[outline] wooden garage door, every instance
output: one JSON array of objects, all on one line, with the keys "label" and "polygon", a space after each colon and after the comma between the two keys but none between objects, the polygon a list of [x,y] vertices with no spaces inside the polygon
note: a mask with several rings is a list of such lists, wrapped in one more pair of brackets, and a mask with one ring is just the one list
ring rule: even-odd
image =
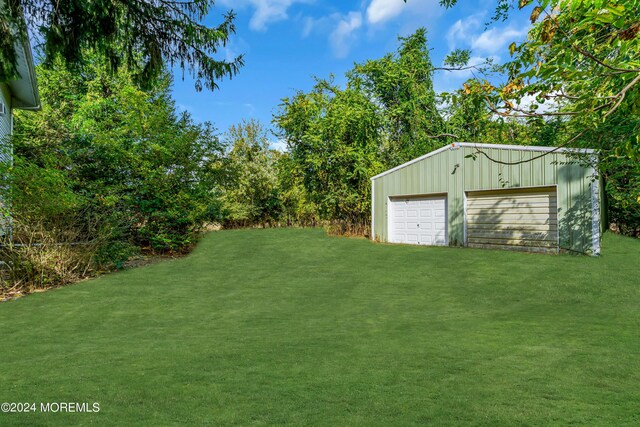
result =
[{"label": "wooden garage door", "polygon": [[469,247],[494,248],[540,252],[558,252],[557,200],[555,187],[545,187],[543,188],[515,189],[488,191],[468,192],[466,212],[467,218],[467,243]]},{"label": "wooden garage door", "polygon": [[424,245],[447,245],[447,237],[446,196],[437,197],[409,197],[391,198],[389,203],[390,217],[390,242]]}]

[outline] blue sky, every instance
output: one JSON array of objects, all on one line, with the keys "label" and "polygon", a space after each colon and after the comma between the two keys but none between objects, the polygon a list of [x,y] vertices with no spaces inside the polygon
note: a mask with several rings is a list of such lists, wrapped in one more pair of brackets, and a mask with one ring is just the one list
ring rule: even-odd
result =
[{"label": "blue sky", "polygon": [[[307,91],[314,85],[313,76],[327,77],[333,72],[337,83],[344,83],[344,73],[353,67],[354,63],[377,58],[396,49],[398,36],[410,34],[420,27],[427,28],[432,61],[439,67],[447,53],[456,48],[472,49],[472,61],[481,62],[482,58],[493,57],[497,62],[508,59],[508,45],[513,41],[523,41],[529,27],[528,16],[522,13],[514,12],[508,21],[485,26],[492,16],[495,2],[491,1],[460,1],[456,7],[448,10],[439,6],[438,0],[373,0],[348,1],[297,0],[218,0],[206,21],[210,25],[220,22],[222,13],[230,9],[236,11],[236,34],[232,36],[229,44],[219,52],[220,57],[234,57],[242,52],[246,63],[235,78],[220,81],[220,90],[195,92],[193,80],[185,74],[183,81],[180,69],[175,72],[174,97],[179,109],[189,111],[196,121],[211,121],[222,132],[243,119],[254,118],[269,126],[282,98],[293,95],[297,90]],[[469,71],[437,72],[433,79],[436,93],[457,88],[471,75]],[[281,148],[273,136],[274,147]]]}]

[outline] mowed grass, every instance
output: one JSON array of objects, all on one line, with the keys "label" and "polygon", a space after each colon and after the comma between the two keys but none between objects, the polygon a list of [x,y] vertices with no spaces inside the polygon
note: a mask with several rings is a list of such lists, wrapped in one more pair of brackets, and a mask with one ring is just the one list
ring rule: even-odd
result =
[{"label": "mowed grass", "polygon": [[0,402],[100,402],[100,413],[0,414],[0,425],[52,425],[95,424],[122,425],[406,425],[640,425],[640,241],[605,234],[602,257],[537,255],[496,251],[375,244],[365,240],[326,237],[321,230],[273,229],[227,231],[208,234],[190,257],[104,276],[98,279],[0,304]]}]

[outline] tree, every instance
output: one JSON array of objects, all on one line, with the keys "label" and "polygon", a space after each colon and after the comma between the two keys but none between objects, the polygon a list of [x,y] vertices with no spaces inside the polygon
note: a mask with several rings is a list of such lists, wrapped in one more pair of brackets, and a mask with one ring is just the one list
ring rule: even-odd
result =
[{"label": "tree", "polygon": [[78,218],[83,232],[88,239],[96,238],[96,222],[107,232],[109,242],[150,248],[156,251],[183,251],[190,246],[205,222],[216,218],[215,187],[219,176],[222,148],[210,124],[196,125],[187,114],[178,114],[170,95],[171,78],[165,73],[153,89],[142,90],[134,84],[132,75],[123,67],[115,74],[108,72],[105,60],[95,54],[85,66],[85,73],[79,75],[67,68],[58,60],[51,69],[37,68],[43,106],[40,114],[16,114],[14,139],[15,165],[8,175],[15,216],[40,221],[53,227],[68,222],[68,218]]},{"label": "tree", "polygon": [[[606,149],[635,160],[640,159],[640,121],[637,116],[640,111],[640,36],[640,23],[637,12],[640,8],[640,0],[604,0],[596,2],[552,0],[519,0],[517,7],[531,9],[532,28],[526,41],[518,45],[514,43],[509,47],[512,59],[502,67],[508,79],[504,85],[494,86],[488,80],[467,88],[468,95],[482,98],[489,108],[491,114],[504,117],[537,118],[564,117],[574,123],[574,132],[557,141],[558,146],[589,146],[593,142],[583,138],[587,131],[595,129],[616,116],[627,117],[628,138]],[[511,8],[515,7],[515,1],[498,0],[494,19],[507,19]],[[449,8],[456,4],[456,0],[444,0],[440,3]],[[534,102],[522,103],[523,99],[530,99]]]},{"label": "tree", "polygon": [[278,156],[276,167],[278,182],[278,194],[282,209],[281,221],[288,226],[296,225],[309,226],[315,226],[318,222],[319,218],[318,213],[318,208],[312,201],[303,181],[304,178],[301,171],[301,167],[289,152],[283,152]]},{"label": "tree", "polygon": [[422,28],[407,37],[399,37],[400,45],[396,53],[390,53],[379,59],[366,61],[362,64],[358,64],[347,74],[350,89],[362,93],[380,108],[385,120],[384,126],[388,145],[387,149],[388,163],[399,164],[438,148],[442,145],[443,141],[435,138],[442,133],[444,124],[436,106],[436,95],[433,89],[432,76],[434,69],[429,57],[426,33],[426,29]]},{"label": "tree", "polygon": [[201,90],[203,86],[212,90],[217,87],[217,81],[225,76],[233,77],[243,64],[242,55],[230,61],[213,58],[215,53],[228,42],[229,36],[235,32],[234,13],[228,12],[218,26],[210,27],[200,23],[213,7],[213,0],[193,0],[187,1],[159,0],[6,0],[0,13],[0,83],[17,77],[15,46],[13,42],[16,34],[26,39],[28,28],[33,33],[38,31],[44,43],[45,65],[51,65],[59,56],[71,67],[81,67],[94,52],[106,58],[111,70],[116,70],[124,66],[132,73],[137,82],[147,85],[161,77],[166,66],[176,66],[191,73],[196,80],[196,89]]},{"label": "tree", "polygon": [[[486,104],[489,116],[495,117],[524,119],[531,123],[540,123],[538,137],[545,138],[542,142],[559,147],[596,148],[599,159],[598,166],[600,174],[605,178],[611,220],[618,224],[618,229],[636,235],[640,229],[640,183],[637,178],[640,159],[640,22],[638,15],[640,0],[609,0],[589,1],[567,0],[521,0],[517,2],[509,0],[497,0],[494,20],[506,20],[515,7],[529,9],[532,26],[526,41],[518,45],[514,43],[508,47],[513,58],[502,67],[506,80],[504,84],[495,86],[489,81],[478,81],[464,86],[463,94]],[[441,0],[441,5],[452,8],[458,0]]]},{"label": "tree", "polygon": [[446,95],[447,103],[440,107],[445,120],[445,128],[447,133],[455,136],[458,141],[484,141],[497,144],[555,146],[562,131],[566,131],[566,123],[559,116],[549,120],[534,117],[530,118],[523,118],[508,116],[493,116],[490,109],[483,97],[467,95],[479,83],[473,79],[466,82],[462,88]]},{"label": "tree", "polygon": [[341,90],[329,81],[319,80],[310,93],[299,92],[292,98],[284,98],[280,113],[274,119],[289,147],[291,159],[296,165],[295,171],[299,173],[310,202],[316,206],[321,220],[340,221],[349,224],[364,224],[368,218],[370,206],[370,177],[383,169],[379,156],[382,120],[377,107],[363,92],[353,89]]},{"label": "tree", "polygon": [[444,122],[437,109],[431,77],[434,70],[428,55],[426,30],[420,29],[406,38],[400,37],[398,50],[381,58],[358,64],[346,74],[347,84],[345,88],[336,87],[332,79],[317,79],[316,84],[309,93],[299,92],[293,97],[283,99],[280,112],[273,118],[282,138],[287,142],[290,153],[285,165],[289,182],[301,182],[305,190],[297,193],[316,209],[321,220],[339,222],[358,231],[368,222],[370,211],[370,177],[382,171],[442,146]]},{"label": "tree", "polygon": [[282,209],[278,195],[276,164],[278,160],[278,155],[276,151],[270,149],[266,131],[261,123],[252,119],[230,127],[225,138],[228,149],[225,157],[226,165],[226,176],[220,195],[223,224],[227,226],[249,226],[259,224],[272,224],[278,221]]}]

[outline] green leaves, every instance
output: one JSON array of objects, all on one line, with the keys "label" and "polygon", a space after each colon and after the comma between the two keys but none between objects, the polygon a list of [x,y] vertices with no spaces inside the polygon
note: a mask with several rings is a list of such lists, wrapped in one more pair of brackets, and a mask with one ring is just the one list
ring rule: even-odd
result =
[{"label": "green leaves", "polygon": [[73,72],[57,61],[52,69],[37,68],[43,108],[38,114],[16,114],[14,139],[16,166],[12,174],[15,208],[19,214],[42,218],[47,223],[64,220],[65,216],[83,218],[82,228],[93,234],[96,222],[110,232],[110,239],[151,248],[158,251],[182,251],[189,247],[204,222],[212,220],[215,214],[215,196],[211,191],[217,181],[220,157],[222,149],[209,124],[197,125],[186,114],[178,115],[169,94],[170,78],[165,74],[153,90],[142,90],[134,84],[132,75],[122,69],[114,74],[107,71],[104,58],[92,54],[83,76]]},{"label": "green leaves", "polygon": [[[354,224],[363,224],[368,220],[370,213],[370,177],[384,170],[442,146],[443,140],[432,137],[443,132],[444,122],[438,111],[432,81],[433,66],[430,61],[425,29],[420,29],[411,35],[402,39],[396,52],[356,65],[347,75],[347,88],[337,88],[331,80],[318,80],[313,90],[307,93],[300,92],[293,98],[284,99],[279,113],[273,119],[291,149],[290,162],[299,175],[305,197],[318,209],[321,219],[345,221]],[[449,55],[447,63],[453,67],[468,63],[469,51],[458,50]]]},{"label": "green leaves", "polygon": [[266,132],[262,124],[254,120],[248,120],[232,126],[225,135],[227,150],[224,167],[226,178],[220,188],[220,199],[222,211],[222,223],[226,226],[246,226],[277,222],[282,209],[278,195],[278,180],[276,168],[278,154],[275,150],[270,150]]},{"label": "green leaves", "polygon": [[[460,93],[466,96],[478,96],[467,89],[471,87],[482,88],[482,96],[492,114],[523,118],[565,117],[577,125],[574,134],[560,135],[556,144],[579,144],[579,137],[586,128],[594,128],[611,119],[616,115],[626,116],[631,128],[625,143],[616,142],[617,152],[639,160],[633,136],[640,131],[640,124],[636,116],[640,83],[640,22],[636,13],[640,8],[640,0],[631,0],[623,2],[606,0],[595,2],[546,0],[532,6],[530,18],[533,24],[526,41],[517,46],[514,42],[508,47],[512,60],[503,66],[508,75],[507,83],[498,88],[482,85],[466,85]],[[523,99],[527,99],[528,106],[519,105]],[[501,11],[502,2],[498,2],[497,13]],[[520,2],[518,6],[525,7],[529,2]],[[514,82],[522,82],[515,91]],[[593,147],[594,142],[583,142]],[[535,102],[531,103],[531,97],[535,97]],[[545,108],[539,108],[544,101]]]},{"label": "green leaves", "polygon": [[445,58],[444,63],[446,66],[457,67],[463,67],[467,65],[470,59],[471,51],[466,49],[455,49],[448,54]]},{"label": "green leaves", "polygon": [[[32,35],[43,39],[46,65],[50,67],[57,58],[62,58],[70,68],[81,71],[89,59],[88,52],[94,52],[104,56],[111,72],[125,67],[131,71],[136,82],[148,88],[160,78],[166,65],[177,66],[191,74],[196,79],[196,89],[200,90],[204,87],[214,91],[220,79],[234,76],[245,63],[242,56],[227,60],[216,59],[215,55],[235,31],[235,16],[232,12],[222,16],[222,21],[216,26],[204,25],[201,20],[211,12],[213,0],[174,1],[170,0],[82,0],[68,1],[46,0],[10,0],[0,13],[0,35],[5,34],[7,28],[23,28],[22,11]],[[3,65],[0,69],[0,81],[5,81],[11,77],[12,67],[16,61],[13,45],[0,42],[0,58]],[[11,38],[0,37],[3,41]]]}]

